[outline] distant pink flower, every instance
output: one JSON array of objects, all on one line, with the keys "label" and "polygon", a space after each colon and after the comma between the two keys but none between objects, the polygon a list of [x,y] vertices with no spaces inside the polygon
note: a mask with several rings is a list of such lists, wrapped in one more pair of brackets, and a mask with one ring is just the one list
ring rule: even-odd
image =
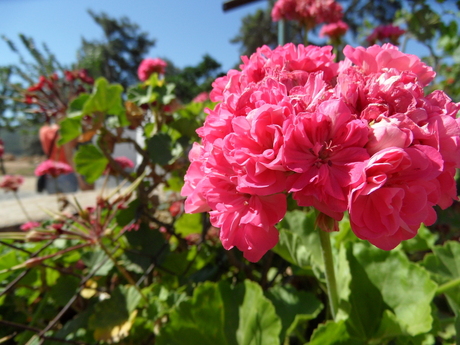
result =
[{"label": "distant pink flower", "polygon": [[32,221],[30,221],[25,223],[20,226],[20,230],[25,231],[29,231],[42,225],[38,222]]},{"label": "distant pink flower", "polygon": [[389,43],[393,44],[398,45],[399,38],[403,35],[406,31],[397,26],[391,24],[387,25],[377,26],[373,31],[366,39],[370,46],[378,42],[383,43]]},{"label": "distant pink flower", "polygon": [[156,73],[160,74],[164,74],[167,66],[167,63],[163,60],[159,58],[145,58],[140,64],[138,68],[138,76],[141,81],[145,81],[149,78],[151,74]]},{"label": "distant pink flower", "polygon": [[[119,156],[121,157],[115,157],[114,160],[118,167],[123,170],[126,169],[130,169],[134,168],[134,163],[128,158],[124,156]],[[107,166],[104,172],[104,174],[114,174],[117,172],[111,168],[110,164],[107,164]]]},{"label": "distant pink flower", "polygon": [[348,25],[344,22],[340,20],[340,21],[324,25],[323,26],[320,31],[319,36],[322,37],[327,36],[331,38],[331,39],[335,39],[339,38],[344,35],[348,30]]},{"label": "distant pink flower", "polygon": [[275,4],[272,10],[272,17],[273,21],[278,21],[282,19],[293,20],[298,21],[307,26],[309,30],[318,24],[325,23],[333,23],[339,21],[343,15],[343,10],[341,5],[334,0],[278,0]]},{"label": "distant pink flower", "polygon": [[200,92],[192,101],[192,102],[197,103],[202,103],[208,100],[209,100],[209,93],[207,92]]},{"label": "distant pink flower", "polygon": [[68,174],[72,172],[73,172],[73,170],[71,166],[65,163],[61,162],[55,161],[48,159],[38,165],[34,172],[36,176],[46,175],[46,174],[50,175],[54,178],[64,174]]},{"label": "distant pink flower", "polygon": [[0,138],[0,158],[3,156],[4,152],[4,144],[2,140]]},{"label": "distant pink flower", "polygon": [[301,19],[300,15],[296,12],[297,2],[297,0],[278,0],[275,4],[272,10],[271,14],[273,21],[279,21],[283,19],[292,20],[299,20]]},{"label": "distant pink flower", "polygon": [[4,175],[0,183],[0,188],[2,188],[7,192],[9,191],[16,192],[23,183],[24,182],[24,178],[22,176],[18,175]]}]

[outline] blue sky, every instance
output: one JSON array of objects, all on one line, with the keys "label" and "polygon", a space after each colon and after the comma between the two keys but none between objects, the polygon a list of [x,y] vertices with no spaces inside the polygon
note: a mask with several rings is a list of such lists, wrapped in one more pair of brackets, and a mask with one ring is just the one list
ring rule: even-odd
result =
[{"label": "blue sky", "polygon": [[[102,38],[102,31],[86,11],[90,9],[97,13],[104,11],[111,17],[118,18],[125,16],[135,23],[152,38],[156,38],[156,44],[149,53],[149,57],[166,57],[179,67],[191,66],[200,62],[203,55],[207,53],[223,65],[224,71],[232,68],[239,60],[239,46],[228,42],[238,34],[242,18],[249,13],[255,12],[257,8],[264,8],[268,4],[263,0],[225,12],[221,9],[224,0],[0,0],[0,34],[14,40],[20,48],[18,34],[22,33],[33,38],[39,47],[44,41],[62,64],[69,64],[76,61],[76,53],[80,45],[82,37],[89,40]],[[17,63],[18,59],[3,40],[0,40],[0,66]]]}]

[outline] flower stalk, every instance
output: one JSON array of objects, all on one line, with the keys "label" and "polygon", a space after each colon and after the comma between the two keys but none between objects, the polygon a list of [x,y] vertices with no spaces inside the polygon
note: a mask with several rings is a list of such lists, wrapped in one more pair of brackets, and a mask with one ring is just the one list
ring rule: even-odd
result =
[{"label": "flower stalk", "polygon": [[332,249],[330,239],[330,233],[322,230],[319,230],[320,241],[321,245],[323,261],[324,261],[327,290],[330,306],[332,317],[335,321],[337,315],[338,307],[338,301],[339,301],[333,260]]}]

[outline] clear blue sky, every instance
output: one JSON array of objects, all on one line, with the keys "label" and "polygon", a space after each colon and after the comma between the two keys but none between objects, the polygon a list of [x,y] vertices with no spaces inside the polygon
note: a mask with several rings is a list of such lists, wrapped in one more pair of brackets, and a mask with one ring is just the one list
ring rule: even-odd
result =
[{"label": "clear blue sky", "polygon": [[[255,12],[257,8],[265,8],[267,2],[263,0],[228,11],[224,13],[222,9],[223,0],[0,0],[0,34],[14,40],[20,48],[18,34],[22,33],[33,38],[39,47],[44,41],[62,64],[69,64],[76,61],[76,53],[83,37],[88,40],[102,39],[102,31],[86,11],[90,9],[97,13],[104,11],[111,17],[118,18],[125,16],[140,26],[141,30],[148,32],[150,37],[156,39],[156,44],[149,53],[149,57],[166,57],[179,67],[195,65],[200,61],[203,55],[207,53],[223,65],[224,71],[231,68],[239,61],[239,46],[228,42],[238,34],[242,16]],[[3,40],[0,40],[0,66],[17,63],[18,59]]]}]

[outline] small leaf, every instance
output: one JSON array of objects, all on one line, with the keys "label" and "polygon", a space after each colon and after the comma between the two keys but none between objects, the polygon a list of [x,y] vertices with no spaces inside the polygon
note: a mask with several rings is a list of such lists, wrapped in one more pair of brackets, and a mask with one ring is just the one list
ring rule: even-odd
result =
[{"label": "small leaf", "polygon": [[285,337],[292,333],[299,323],[312,319],[314,319],[323,308],[322,303],[313,294],[303,291],[299,291],[291,287],[281,286],[276,286],[266,291],[265,296],[270,299],[274,306],[277,314],[280,318],[282,323],[282,330],[280,334],[280,342],[284,343]]},{"label": "small leaf", "polygon": [[147,150],[152,161],[152,162],[160,165],[164,165],[168,164],[173,157],[171,153],[172,146],[172,142],[171,138],[168,134],[164,133],[157,133],[150,138],[147,142]]},{"label": "small leaf", "polygon": [[105,169],[108,163],[108,159],[104,155],[95,145],[91,144],[87,144],[83,145],[80,145],[75,155],[74,159],[76,167],[77,172],[85,176],[88,183],[93,183],[101,176]]},{"label": "small leaf", "polygon": [[[447,283],[453,280],[460,279],[460,243],[453,241],[448,241],[442,246],[435,246],[433,249],[433,253],[425,256],[423,262],[423,266],[430,272],[433,279],[440,285]],[[460,315],[460,285],[446,291],[445,294],[452,309],[456,315]]]},{"label": "small leaf", "polygon": [[317,329],[314,332],[308,345],[361,345],[363,344],[362,340],[357,340],[352,337],[348,332],[347,327],[344,321],[340,321],[336,323],[329,320],[326,324],[319,325]]},{"label": "small leaf", "polygon": [[279,240],[273,251],[288,261],[302,268],[307,269],[314,268],[322,272],[324,268],[322,258],[319,235],[315,229],[315,216],[313,212],[307,213],[302,211],[296,210],[287,213],[285,217],[277,227],[281,230]]},{"label": "small leaf", "polygon": [[107,275],[109,271],[113,268],[114,265],[105,252],[99,249],[92,252],[87,252],[82,255],[82,260],[88,268],[89,267],[92,271],[97,268],[98,268],[94,275],[103,276]]},{"label": "small leaf", "polygon": [[58,141],[58,145],[62,145],[71,141],[78,137],[82,134],[81,125],[81,119],[78,117],[67,117],[59,123],[59,131],[60,137]]},{"label": "small leaf", "polygon": [[280,318],[276,314],[273,304],[267,299],[263,295],[261,287],[255,283],[246,280],[244,284],[245,286],[244,300],[240,308],[239,320],[239,327],[237,331],[237,337],[238,345],[279,344],[279,336],[282,327]]},{"label": "small leaf", "polygon": [[202,219],[202,215],[198,213],[194,214],[189,214],[183,213],[178,220],[174,223],[174,227],[176,232],[184,236],[195,233],[201,233],[203,229]]},{"label": "small leaf", "polygon": [[101,77],[96,80],[94,84],[93,92],[90,96],[86,101],[83,107],[83,115],[91,115],[96,112],[113,115],[117,115],[124,114],[125,110],[123,105],[122,98],[123,87],[118,84],[109,84],[107,80]]}]

